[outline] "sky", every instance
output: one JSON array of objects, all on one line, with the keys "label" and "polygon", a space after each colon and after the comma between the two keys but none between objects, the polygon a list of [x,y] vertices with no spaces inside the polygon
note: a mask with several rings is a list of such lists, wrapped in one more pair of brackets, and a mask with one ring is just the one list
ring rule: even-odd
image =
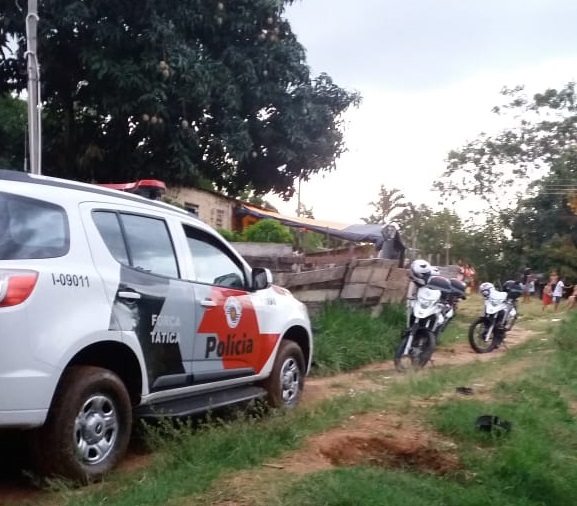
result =
[{"label": "sky", "polygon": [[[431,185],[443,173],[447,154],[482,132],[497,131],[502,125],[490,109],[501,102],[500,90],[505,86],[525,85],[529,93],[563,85],[577,78],[577,2],[572,0],[298,0],[285,12],[294,32],[307,51],[307,61],[314,75],[326,71],[340,87],[359,92],[363,98],[361,106],[346,113],[345,141],[348,151],[338,159],[336,171],[316,176],[301,185],[301,201],[314,212],[316,218],[345,223],[359,223],[373,212],[369,202],[376,200],[381,185],[402,190],[410,202],[438,206],[439,195],[431,191]],[[268,200],[284,214],[296,216],[297,198],[286,203],[272,195]],[[459,213],[467,211],[467,201],[457,207]]]}]

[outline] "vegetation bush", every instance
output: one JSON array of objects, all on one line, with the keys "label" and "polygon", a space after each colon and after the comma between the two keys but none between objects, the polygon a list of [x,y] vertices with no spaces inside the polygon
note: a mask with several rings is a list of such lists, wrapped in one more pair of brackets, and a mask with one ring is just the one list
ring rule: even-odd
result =
[{"label": "vegetation bush", "polygon": [[381,315],[377,318],[371,318],[370,309],[349,307],[342,303],[330,303],[313,319],[314,325],[318,329],[315,335],[315,363],[314,374],[325,375],[352,370],[371,363],[392,358],[405,324],[405,317],[404,308],[398,305],[386,305]]},{"label": "vegetation bush", "polygon": [[227,241],[232,242],[236,242],[243,241],[244,237],[242,233],[221,228],[219,228],[218,231]]},{"label": "vegetation bush", "polygon": [[247,228],[244,232],[244,239],[249,242],[282,243],[293,243],[293,236],[287,227],[272,219],[264,219],[266,220],[261,220]]}]

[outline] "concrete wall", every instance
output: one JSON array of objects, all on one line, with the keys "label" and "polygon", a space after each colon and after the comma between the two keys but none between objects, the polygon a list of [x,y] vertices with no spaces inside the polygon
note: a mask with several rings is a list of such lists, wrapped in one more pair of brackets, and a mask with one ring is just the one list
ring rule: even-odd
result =
[{"label": "concrete wall", "polygon": [[228,230],[233,230],[233,225],[232,221],[235,203],[226,197],[207,191],[195,188],[181,187],[182,188],[174,187],[167,189],[166,196],[182,205],[190,207],[195,206],[201,220],[215,228],[222,228]]},{"label": "concrete wall", "polygon": [[235,242],[231,245],[243,256],[249,257],[254,256],[291,256],[293,253],[293,249],[292,244],[262,243],[248,242]]}]

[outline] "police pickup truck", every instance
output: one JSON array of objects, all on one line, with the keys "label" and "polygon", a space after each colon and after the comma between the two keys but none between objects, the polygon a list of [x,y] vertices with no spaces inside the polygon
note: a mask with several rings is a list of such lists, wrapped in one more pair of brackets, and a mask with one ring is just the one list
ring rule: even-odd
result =
[{"label": "police pickup truck", "polygon": [[270,270],[250,267],[228,242],[209,226],[182,209],[126,191],[0,169],[0,429],[26,429],[38,473],[56,475],[84,483],[98,479],[118,463],[127,449],[134,418],[184,416],[262,397],[275,407],[293,408],[298,402],[312,361],[313,341],[307,309],[287,291],[273,284]]}]

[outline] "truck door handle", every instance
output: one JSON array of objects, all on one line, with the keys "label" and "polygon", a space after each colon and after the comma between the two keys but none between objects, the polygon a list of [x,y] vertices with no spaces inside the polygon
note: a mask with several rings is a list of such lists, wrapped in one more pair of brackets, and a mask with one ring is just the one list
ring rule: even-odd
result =
[{"label": "truck door handle", "polygon": [[137,292],[133,291],[118,291],[118,296],[125,299],[136,300],[141,299],[141,294]]},{"label": "truck door handle", "polygon": [[215,307],[218,305],[211,299],[208,298],[201,301],[200,304],[205,307]]}]

